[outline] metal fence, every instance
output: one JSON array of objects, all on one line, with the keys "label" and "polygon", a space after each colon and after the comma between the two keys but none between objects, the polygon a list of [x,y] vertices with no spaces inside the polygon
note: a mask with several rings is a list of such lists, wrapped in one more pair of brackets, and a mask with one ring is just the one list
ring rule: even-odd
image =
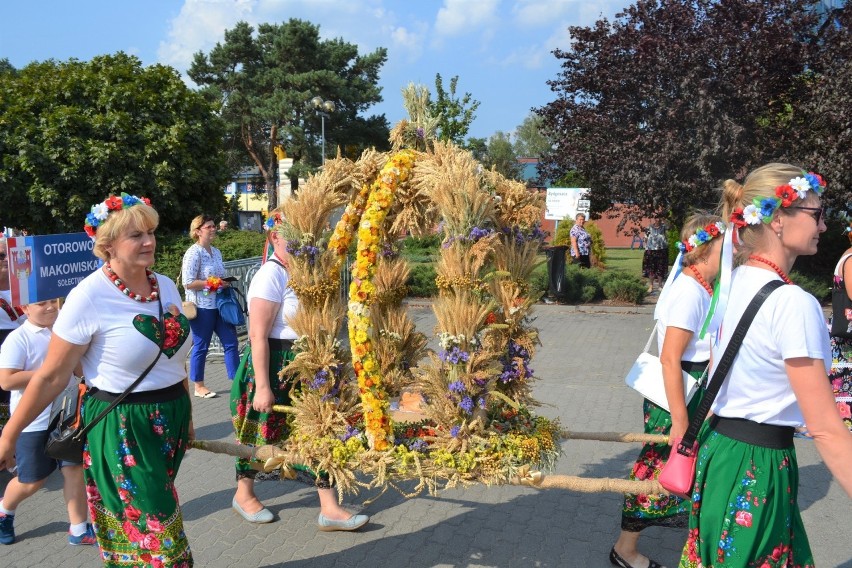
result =
[{"label": "metal fence", "polygon": [[[243,299],[247,297],[250,282],[261,266],[262,256],[224,262],[226,276],[232,276],[239,279],[231,285],[242,293]],[[346,263],[341,269],[340,282],[340,292],[342,300],[346,305],[351,277],[351,273],[349,269],[350,259]],[[219,337],[214,333],[209,346],[208,357],[225,355]],[[249,318],[247,314],[246,319],[246,326],[237,327],[237,336],[243,338],[247,333],[248,322]]]}]

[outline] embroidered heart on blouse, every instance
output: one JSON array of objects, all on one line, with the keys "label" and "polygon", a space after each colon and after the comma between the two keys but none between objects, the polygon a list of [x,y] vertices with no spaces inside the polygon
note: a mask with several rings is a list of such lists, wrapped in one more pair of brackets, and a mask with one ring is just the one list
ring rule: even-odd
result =
[{"label": "embroidered heart on blouse", "polygon": [[[177,316],[167,312],[164,316],[165,341],[163,343],[163,352],[169,359],[178,351],[189,336],[189,324],[187,319],[182,313]],[[138,331],[157,345],[161,345],[160,328],[158,317],[148,315],[138,314],[133,318],[133,327]]]}]

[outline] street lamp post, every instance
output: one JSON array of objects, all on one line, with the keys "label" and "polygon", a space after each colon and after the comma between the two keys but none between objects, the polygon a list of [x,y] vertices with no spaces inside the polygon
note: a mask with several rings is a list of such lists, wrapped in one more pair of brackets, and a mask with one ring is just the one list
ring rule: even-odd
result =
[{"label": "street lamp post", "polygon": [[335,104],[331,101],[325,101],[319,96],[314,96],[310,102],[316,112],[321,118],[321,129],[322,151],[322,165],[324,165],[326,155],[325,146],[324,122],[326,118],[330,118],[330,113],[333,113],[335,109]]}]

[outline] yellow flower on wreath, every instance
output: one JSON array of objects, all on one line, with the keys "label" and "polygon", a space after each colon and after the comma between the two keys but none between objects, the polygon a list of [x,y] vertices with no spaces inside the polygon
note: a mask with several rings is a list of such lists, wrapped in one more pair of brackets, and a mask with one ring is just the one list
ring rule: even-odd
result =
[{"label": "yellow flower on wreath", "polygon": [[364,414],[365,432],[371,449],[383,451],[389,448],[393,438],[388,399],[370,341],[371,328],[369,305],[376,291],[372,279],[375,275],[380,243],[380,231],[394,198],[394,194],[400,183],[406,181],[414,164],[416,153],[410,150],[404,150],[391,156],[371,186],[364,211],[357,229],[358,241],[357,252],[349,295],[349,332],[353,363],[356,374]]}]

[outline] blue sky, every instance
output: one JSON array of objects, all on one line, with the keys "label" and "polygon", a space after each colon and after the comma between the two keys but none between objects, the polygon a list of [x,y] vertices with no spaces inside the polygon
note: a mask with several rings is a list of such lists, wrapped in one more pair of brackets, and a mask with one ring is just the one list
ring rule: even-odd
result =
[{"label": "blue sky", "polygon": [[486,138],[497,131],[512,132],[534,108],[554,99],[545,81],[556,78],[560,67],[551,52],[555,47],[568,48],[570,39],[566,29],[571,25],[590,25],[602,16],[610,19],[630,2],[626,0],[184,0],[12,0],[4,2],[0,24],[0,58],[8,58],[16,68],[35,60],[77,58],[85,61],[96,55],[121,51],[137,55],[144,64],[168,63],[184,74],[195,51],[208,51],[240,19],[251,23],[282,22],[294,16],[318,24],[323,38],[340,37],[359,46],[360,54],[385,46],[389,56],[379,78],[384,100],[367,113],[384,113],[391,125],[405,116],[399,91],[410,82],[424,84],[434,91],[434,75],[440,72],[448,89],[450,77],[459,76],[458,93],[470,92],[481,104],[469,135]]}]

